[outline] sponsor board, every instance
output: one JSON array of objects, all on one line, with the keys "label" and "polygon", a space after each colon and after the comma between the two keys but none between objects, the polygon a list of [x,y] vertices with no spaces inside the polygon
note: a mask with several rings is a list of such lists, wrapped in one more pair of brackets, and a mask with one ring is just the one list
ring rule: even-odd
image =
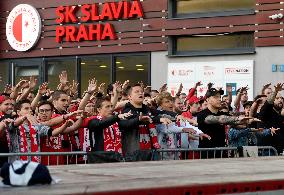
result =
[{"label": "sponsor board", "polygon": [[174,94],[177,92],[179,84],[183,83],[184,88],[183,91],[187,94],[189,89],[194,86],[196,82],[200,81],[204,84],[197,88],[197,96],[204,96],[207,90],[207,84],[210,82],[214,83],[214,87],[222,87],[227,94],[226,90],[227,84],[232,86],[233,99],[236,94],[237,88],[248,86],[249,89],[248,94],[250,100],[254,99],[253,98],[253,60],[243,60],[241,61],[224,61],[202,62],[195,62],[173,63],[168,63],[168,75],[167,82],[170,87],[169,91]]}]

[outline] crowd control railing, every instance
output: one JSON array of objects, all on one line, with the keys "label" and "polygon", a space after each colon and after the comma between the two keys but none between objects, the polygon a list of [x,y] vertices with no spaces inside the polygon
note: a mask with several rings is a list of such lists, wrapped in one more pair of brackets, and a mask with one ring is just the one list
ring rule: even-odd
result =
[{"label": "crowd control railing", "polygon": [[[253,157],[266,156],[278,156],[277,150],[271,146],[260,146],[256,147],[231,147],[209,148],[183,149],[161,149],[148,151],[151,157],[144,160],[151,160],[155,161],[162,160],[187,160],[204,159],[227,158]],[[49,165],[58,165],[81,164],[89,164],[89,159],[93,152],[75,151],[73,152],[50,152],[28,153],[0,153],[0,159],[4,158],[8,158],[10,162],[14,160],[19,159],[24,156],[27,156],[29,160],[32,159],[32,156],[37,156],[39,160],[42,164]],[[123,162],[128,161],[126,157],[121,156],[122,158],[117,161],[105,161],[108,162]],[[96,156],[92,158],[96,158]]]}]

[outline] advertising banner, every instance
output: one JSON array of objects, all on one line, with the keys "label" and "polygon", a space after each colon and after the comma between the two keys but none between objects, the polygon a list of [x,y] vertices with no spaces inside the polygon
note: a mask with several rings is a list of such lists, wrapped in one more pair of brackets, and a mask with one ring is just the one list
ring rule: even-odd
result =
[{"label": "advertising banner", "polygon": [[244,60],[240,61],[224,61],[202,62],[195,62],[173,63],[168,63],[168,78],[167,76],[168,91],[174,95],[177,91],[181,82],[184,85],[183,92],[187,94],[190,88],[194,86],[196,82],[201,81],[203,85],[197,88],[197,96],[204,96],[207,90],[207,84],[210,82],[214,83],[214,87],[222,87],[227,95],[226,86],[231,85],[232,89],[233,99],[236,94],[236,89],[247,86],[249,87],[248,94],[249,100],[253,100],[253,74],[254,70],[253,64],[254,64],[253,60]]}]

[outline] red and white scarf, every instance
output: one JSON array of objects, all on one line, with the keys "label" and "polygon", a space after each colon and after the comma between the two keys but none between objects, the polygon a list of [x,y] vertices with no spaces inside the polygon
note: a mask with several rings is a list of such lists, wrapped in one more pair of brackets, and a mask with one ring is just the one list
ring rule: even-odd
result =
[{"label": "red and white scarf", "polygon": [[79,135],[79,142],[80,148],[82,151],[89,152],[91,148],[90,147],[90,140],[89,135],[90,133],[88,128],[80,128],[78,133]]},{"label": "red and white scarf", "polygon": [[157,132],[157,131],[154,124],[150,124],[148,125],[139,125],[140,144],[140,150],[148,150],[152,149],[152,146],[154,149],[158,149],[160,148],[160,144],[158,143]]},{"label": "red and white scarf", "polygon": [[[31,124],[32,123],[28,123],[30,136],[30,140],[31,152],[33,153],[35,152],[39,152],[39,150],[37,138],[37,133],[35,129]],[[25,129],[23,125],[21,125],[19,126],[20,132],[20,152],[23,153],[28,153],[28,145],[27,140],[28,142],[26,135]],[[39,162],[40,160],[38,156],[32,156],[32,161],[35,162]],[[28,160],[28,157],[26,156],[20,156],[21,160]]]},{"label": "red and white scarf", "polygon": [[[122,153],[122,152],[121,133],[119,129],[118,123],[114,123],[114,124],[104,129],[103,133],[104,139],[104,151],[112,151],[120,153]],[[95,117],[99,120],[102,120],[102,117],[100,116]]]}]

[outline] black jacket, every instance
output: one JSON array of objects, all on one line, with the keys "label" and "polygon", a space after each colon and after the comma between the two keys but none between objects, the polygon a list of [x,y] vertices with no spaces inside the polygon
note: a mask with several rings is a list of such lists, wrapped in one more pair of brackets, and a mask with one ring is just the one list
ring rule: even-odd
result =
[{"label": "black jacket", "polygon": [[[142,115],[146,115],[151,117],[154,123],[160,123],[160,117],[153,114],[147,106],[143,104],[142,108],[135,108],[131,103],[127,103],[122,113],[128,113],[130,110],[132,114],[127,120],[123,120],[119,121],[119,126],[122,133],[122,142],[123,152],[126,153],[132,153],[138,150],[140,150],[140,140],[139,129],[139,125],[143,125],[142,121],[139,121],[139,116],[142,111]],[[144,124],[145,125],[147,125],[148,124]]]},{"label": "black jacket", "polygon": [[[115,115],[110,117],[109,117],[102,120],[97,119],[93,119],[89,122],[88,127],[88,128],[90,132],[89,134],[90,144],[92,151],[104,151],[104,129],[112,125],[120,120],[117,115]],[[95,140],[95,143],[93,143],[93,136]]]},{"label": "black jacket", "polygon": [[270,128],[272,127],[281,129],[276,132],[276,135],[272,136],[264,136],[260,142],[257,142],[261,144],[261,145],[272,146],[276,148],[278,152],[279,153],[283,151],[284,147],[284,118],[281,114],[276,112],[273,107],[273,104],[270,104],[266,101],[264,105],[262,107],[259,114],[259,119],[262,120],[263,123],[265,128]]}]

